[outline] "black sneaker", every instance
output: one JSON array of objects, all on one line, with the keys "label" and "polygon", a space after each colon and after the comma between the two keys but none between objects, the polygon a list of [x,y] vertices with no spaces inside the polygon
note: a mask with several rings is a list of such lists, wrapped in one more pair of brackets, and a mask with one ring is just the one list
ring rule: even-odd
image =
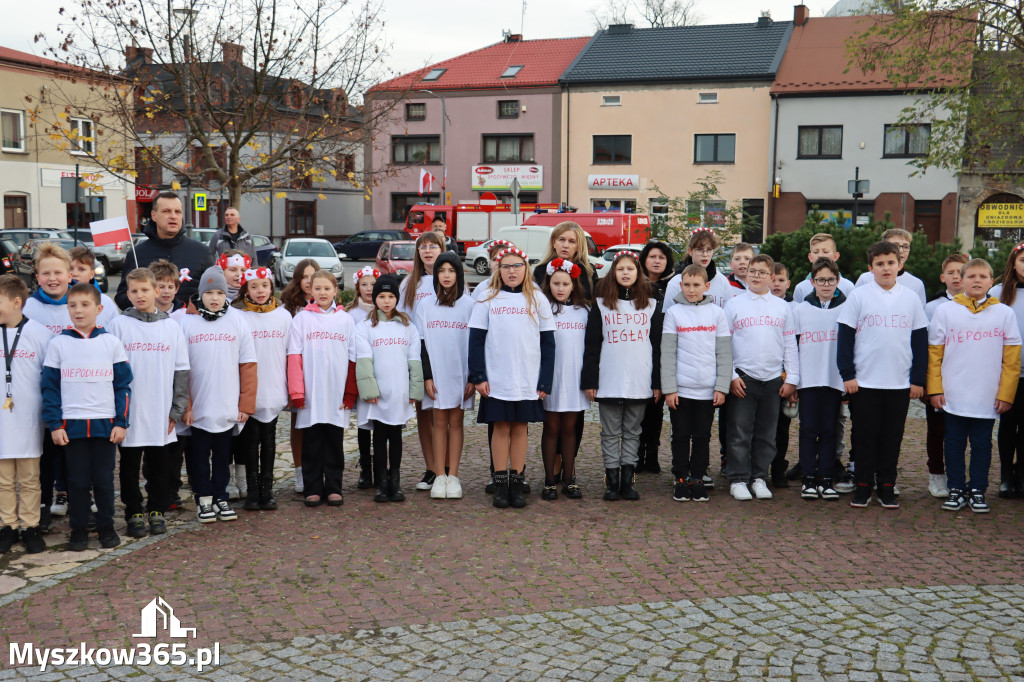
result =
[{"label": "black sneaker", "polygon": [[822,499],[827,500],[839,500],[839,493],[833,486],[832,479],[828,478],[819,478],[818,490]]},{"label": "black sneaker", "polygon": [[488,482],[485,487],[485,494],[493,495],[495,491],[495,484],[493,474],[492,474]]},{"label": "black sneaker", "polygon": [[785,471],[785,478],[790,481],[795,481],[801,479],[801,473],[799,461]]},{"label": "black sneaker", "polygon": [[686,480],[682,478],[678,478],[674,484],[673,495],[673,500],[678,501],[688,501],[692,499],[690,487]]},{"label": "black sneaker", "polygon": [[98,534],[101,546],[104,548],[111,548],[116,547],[121,544],[121,540],[112,527],[98,529]]},{"label": "black sneaker", "polygon": [[859,508],[864,508],[868,506],[870,502],[872,493],[870,485],[866,484],[857,484],[855,490],[853,491],[854,495],[850,503],[852,507]]},{"label": "black sneaker", "polygon": [[896,497],[894,489],[894,484],[882,484],[878,490],[878,496],[881,506],[886,509],[895,509],[899,508],[899,503]]},{"label": "black sneaker", "polygon": [[819,499],[819,491],[815,479],[812,477],[804,477],[801,492],[801,498],[807,500],[815,500]]},{"label": "black sneaker", "polygon": [[26,548],[26,552],[30,554],[41,553],[46,549],[46,544],[38,527],[23,529],[21,535],[21,539]]},{"label": "black sneaker", "polygon": [[161,513],[153,510],[149,515],[148,521],[149,525],[149,533],[152,535],[165,534],[167,531],[165,519]]},{"label": "black sneaker", "polygon": [[709,471],[705,471],[704,475],[701,477],[701,481],[705,488],[709,490],[714,489],[714,480],[710,475]]},{"label": "black sneaker", "polygon": [[771,474],[771,483],[773,488],[789,488],[789,481],[784,471]]},{"label": "black sneaker", "polygon": [[4,554],[10,550],[18,539],[18,533],[10,526],[5,526],[0,529],[0,554]]},{"label": "black sneaker", "polygon": [[997,496],[1002,499],[1011,499],[1016,496],[1014,486],[1012,482],[1008,480],[1003,480],[1000,484]]},{"label": "black sneaker", "polygon": [[967,502],[972,512],[979,513],[987,513],[991,510],[985,498],[985,494],[979,490],[975,489],[971,489],[968,494]]},{"label": "black sneaker", "polygon": [[704,502],[710,500],[704,483],[699,479],[695,479],[690,481],[689,485],[690,489],[691,500],[695,502]]},{"label": "black sneaker", "polygon": [[958,511],[963,509],[967,504],[967,500],[964,491],[950,487],[948,499],[942,504],[941,509],[949,511]]},{"label": "black sneaker", "polygon": [[147,536],[146,520],[143,514],[133,514],[127,521],[127,535],[132,538],[142,538]]},{"label": "black sneaker", "polygon": [[68,547],[69,551],[83,551],[87,549],[88,543],[88,531],[83,529],[71,530],[70,539]]},{"label": "black sneaker", "polygon": [[424,474],[420,482],[416,483],[415,489],[419,491],[428,491],[432,488],[436,475],[433,471],[427,470]]}]

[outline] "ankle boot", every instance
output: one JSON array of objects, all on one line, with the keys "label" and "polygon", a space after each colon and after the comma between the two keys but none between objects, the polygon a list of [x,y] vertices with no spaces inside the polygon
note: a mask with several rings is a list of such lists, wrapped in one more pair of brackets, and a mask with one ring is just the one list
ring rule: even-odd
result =
[{"label": "ankle boot", "polygon": [[376,480],[376,493],[374,496],[374,501],[380,503],[389,502],[389,485],[386,468],[383,466],[374,466],[374,476]]},{"label": "ankle boot", "polygon": [[243,508],[247,511],[256,511],[260,509],[259,496],[260,498],[260,484],[258,474],[253,470],[246,470],[246,493]]},{"label": "ankle boot", "polygon": [[370,453],[360,453],[359,463],[360,471],[360,475],[357,484],[357,489],[363,490],[372,488],[374,486],[372,460]]},{"label": "ankle boot", "polygon": [[389,495],[388,500],[391,502],[400,502],[406,500],[404,493],[400,487],[400,472],[397,467],[389,470],[388,475]]},{"label": "ankle boot", "polygon": [[634,465],[623,465],[621,469],[620,497],[625,500],[639,500],[639,495],[634,487],[635,469]]},{"label": "ankle boot", "polygon": [[510,471],[508,488],[509,490],[509,502],[511,507],[516,508],[521,508],[526,506],[526,501],[523,489],[524,476],[523,472]]},{"label": "ankle boot", "polygon": [[273,484],[274,480],[272,474],[264,474],[259,477],[259,505],[261,510],[276,510],[278,506],[273,493]]},{"label": "ankle boot", "polygon": [[506,508],[510,506],[510,501],[509,497],[510,493],[509,470],[503,471],[495,471],[493,476],[495,488],[493,500],[493,506],[497,508]]},{"label": "ankle boot", "polygon": [[245,499],[248,494],[248,477],[246,464],[237,464],[234,466],[235,474],[235,483],[238,489],[238,495],[239,499]]},{"label": "ankle boot", "polygon": [[620,499],[619,493],[620,483],[620,472],[619,468],[606,468],[605,480],[606,486],[606,490],[604,494],[603,499],[607,501],[614,501]]}]

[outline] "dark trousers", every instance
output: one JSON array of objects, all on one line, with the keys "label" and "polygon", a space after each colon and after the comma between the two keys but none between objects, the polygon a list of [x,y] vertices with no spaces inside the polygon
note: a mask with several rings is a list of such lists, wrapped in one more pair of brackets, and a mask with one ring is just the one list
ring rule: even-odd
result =
[{"label": "dark trousers", "polygon": [[315,424],[303,430],[302,455],[302,470],[305,495],[322,497],[332,494],[342,494],[341,490],[344,467],[343,439],[344,431],[342,427],[331,424]]},{"label": "dark trousers", "polygon": [[783,414],[781,407],[781,399],[778,419],[776,427],[776,454],[771,464],[770,470],[773,477],[778,476],[783,476],[788,468],[788,463],[787,458],[789,442],[789,432],[791,423],[791,419]]},{"label": "dark trousers", "polygon": [[[167,496],[167,475],[166,471],[169,447],[165,446],[120,447],[119,478],[121,493],[121,499],[125,506],[125,518],[146,512],[165,512],[169,504]],[[148,499],[144,510],[139,483],[140,468],[145,471]]]},{"label": "dark trousers", "polygon": [[647,403],[641,427],[640,443],[638,453],[638,467],[642,466],[646,467],[648,463],[657,463],[664,416],[664,407],[665,403],[663,397],[656,401],[652,398]]},{"label": "dark trousers", "polygon": [[277,420],[276,416],[271,422],[263,423],[250,416],[246,422],[241,433],[238,438],[240,442],[240,450],[244,457],[240,462],[236,457],[236,463],[246,465],[247,478],[259,475],[266,476],[272,476],[276,454],[276,432]]},{"label": "dark trousers", "polygon": [[[1019,482],[1024,480],[1024,467],[1021,462],[1024,457],[1024,379],[1019,379],[1014,402],[1009,411],[1001,415],[998,430],[997,441],[1000,464],[1000,474],[1002,482]],[[41,470],[41,481],[44,485],[43,492],[45,501],[47,492]]]},{"label": "dark trousers", "polygon": [[[168,504],[179,497],[179,493],[182,486],[181,470],[184,463],[187,476],[191,487],[191,474],[186,455],[189,448],[190,436],[178,435],[178,441],[167,445],[167,456],[166,473]],[[146,473],[147,483],[147,492],[149,489],[150,475]],[[145,461],[143,465],[145,470]]]},{"label": "dark trousers", "polygon": [[711,400],[698,400],[679,397],[676,409],[669,409],[671,425],[672,474],[675,479],[701,479],[709,465],[709,448],[714,412],[714,406]]},{"label": "dark trousers", "polygon": [[232,447],[232,429],[214,434],[193,426],[189,444],[188,458],[190,462],[188,466],[192,489],[197,502],[200,497],[212,497],[215,502],[228,500],[226,489],[230,476],[229,471]]},{"label": "dark trousers", "polygon": [[836,458],[836,428],[841,407],[842,392],[828,387],[813,387],[800,389],[799,412],[800,417],[799,436],[799,461],[803,477],[829,478],[833,477]]},{"label": "dark trousers", "polygon": [[944,422],[945,412],[941,410],[935,410],[926,400],[925,405],[927,429],[926,436],[927,467],[930,474],[945,474],[943,448],[945,437],[945,431]]},{"label": "dark trousers", "polygon": [[40,458],[40,472],[41,506],[50,507],[53,501],[56,468],[58,456],[63,457],[64,447],[55,445],[52,440],[51,431],[47,428],[44,433],[42,454]]},{"label": "dark trousers", "polygon": [[[389,471],[399,471],[402,457],[402,426],[386,424],[373,419],[373,451],[374,471],[378,477]],[[439,476],[445,472],[434,472]]]},{"label": "dark trousers", "polygon": [[[951,414],[945,414],[945,458],[947,482],[948,488],[962,490],[973,489],[986,492],[988,484],[988,473],[991,463],[992,446],[991,441],[994,419],[969,418]],[[966,450],[968,439],[971,447],[970,468],[970,480],[966,481],[965,465],[966,459]]]},{"label": "dark trousers", "polygon": [[776,455],[775,437],[781,401],[778,395],[782,385],[782,376],[766,381],[754,379],[740,370],[739,374],[746,386],[744,397],[731,396],[728,402],[727,455],[727,476],[731,482],[749,482],[757,478],[768,479],[771,463]]},{"label": "dark trousers", "polygon": [[68,470],[68,489],[70,526],[71,530],[86,530],[89,524],[90,506],[90,490],[97,508],[96,521],[98,529],[113,528],[114,520],[114,471],[116,455],[115,445],[105,437],[101,437],[72,439],[64,446],[67,454]]},{"label": "dark trousers", "polygon": [[873,489],[876,478],[879,484],[896,484],[897,466],[909,403],[909,389],[878,389],[862,388],[850,397],[850,406],[853,423],[853,446],[857,453],[854,481],[859,485],[866,485],[869,491]]}]

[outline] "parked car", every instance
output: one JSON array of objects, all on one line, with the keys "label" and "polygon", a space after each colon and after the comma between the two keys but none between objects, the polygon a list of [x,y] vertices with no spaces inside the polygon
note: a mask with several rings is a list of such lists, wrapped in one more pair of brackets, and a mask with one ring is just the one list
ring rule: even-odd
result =
[{"label": "parked car", "polygon": [[[75,246],[75,240],[32,239],[25,242],[18,251],[17,257],[13,261],[14,271],[26,284],[31,292],[37,288],[37,283],[35,275],[35,265],[36,253],[39,245],[46,242],[55,242],[64,248],[69,250]],[[97,284],[103,293],[107,293],[109,289],[108,272],[100,255],[96,253],[96,260],[94,275]],[[82,245],[81,240],[78,245]]]},{"label": "parked car", "polygon": [[0,274],[15,273],[14,267],[19,250],[16,243],[12,240],[8,239],[0,239]]},{"label": "parked car", "polygon": [[344,289],[344,268],[338,256],[331,243],[324,239],[316,238],[293,238],[285,241],[280,257],[275,260],[275,273],[278,283],[282,287],[291,281],[297,264],[303,259],[312,258],[316,260],[322,269],[329,270],[338,279],[339,289]]},{"label": "parked car", "polygon": [[465,258],[466,265],[470,267],[479,275],[490,275],[490,265],[488,256],[492,243],[496,240],[490,239],[478,245],[470,247],[466,249]]},{"label": "parked car", "polygon": [[598,278],[605,276],[610,270],[611,263],[614,259],[615,254],[620,251],[631,251],[635,253],[639,256],[643,249],[643,245],[634,244],[616,244],[609,247],[603,254],[601,258],[603,266],[597,269]]},{"label": "parked car", "polygon": [[335,242],[333,246],[338,253],[351,260],[371,259],[376,256],[384,242],[396,240],[407,240],[415,237],[404,230],[370,230],[356,233],[339,242]]},{"label": "parked car", "polygon": [[65,240],[69,239],[73,240],[73,236],[65,229],[35,228],[13,228],[0,230],[0,238],[9,239],[13,241],[19,249],[27,241],[31,239],[46,239]]},{"label": "parked car", "polygon": [[256,256],[258,265],[263,266],[270,266],[275,254],[279,253],[280,248],[267,237],[262,235],[251,235],[256,251]]},{"label": "parked car", "polygon": [[107,266],[107,270],[111,272],[121,270],[132,245],[130,240],[121,241],[114,244],[95,246],[91,230],[79,228],[69,228],[68,232],[72,235],[73,240],[76,236],[79,244],[89,247],[98,258],[104,259]]},{"label": "parked car", "polygon": [[204,244],[209,245],[210,241],[217,230],[213,228],[193,228],[189,231],[188,236]]},{"label": "parked car", "polygon": [[381,245],[376,257],[375,266],[381,273],[389,273],[404,276],[410,273],[413,267],[415,251],[415,240],[400,240],[398,241],[388,241]]}]

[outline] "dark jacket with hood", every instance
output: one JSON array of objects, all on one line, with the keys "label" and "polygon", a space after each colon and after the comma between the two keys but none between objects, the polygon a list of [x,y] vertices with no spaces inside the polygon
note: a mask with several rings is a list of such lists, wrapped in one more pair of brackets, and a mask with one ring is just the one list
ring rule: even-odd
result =
[{"label": "dark jacket with hood", "polygon": [[[193,281],[183,280],[177,297],[186,302],[198,291],[198,281],[203,272],[214,264],[214,260],[208,247],[200,241],[186,237],[183,228],[171,239],[158,238],[156,224],[151,220],[142,232],[148,237],[134,248],[134,254],[127,255],[125,268],[129,270],[135,267],[147,267],[157,260],[166,259],[180,269],[188,268]],[[133,306],[127,296],[127,279],[122,277],[114,300],[123,311]]]},{"label": "dark jacket with hood", "polygon": [[227,250],[238,250],[249,255],[253,263],[257,262],[256,250],[252,236],[239,224],[237,233],[232,235],[226,227],[219,228],[211,238],[209,246],[211,257],[215,260]]},{"label": "dark jacket with hood", "polygon": [[[433,288],[436,296],[441,297],[441,286],[436,274],[443,264],[447,263],[455,269],[456,275],[456,300],[466,295],[466,289],[464,267],[456,252],[448,251],[438,256],[434,264]],[[424,381],[433,379],[431,367],[425,339],[421,339],[421,357],[423,377]]]},{"label": "dark jacket with hood", "polygon": [[658,241],[651,241],[645,245],[639,256],[639,261],[640,267],[646,276],[650,277],[645,264],[647,257],[652,250],[657,249],[661,251],[665,254],[667,261],[666,267],[659,280],[651,282],[660,292],[663,299],[668,283],[673,276],[674,268],[674,254],[671,248],[665,243]]}]

